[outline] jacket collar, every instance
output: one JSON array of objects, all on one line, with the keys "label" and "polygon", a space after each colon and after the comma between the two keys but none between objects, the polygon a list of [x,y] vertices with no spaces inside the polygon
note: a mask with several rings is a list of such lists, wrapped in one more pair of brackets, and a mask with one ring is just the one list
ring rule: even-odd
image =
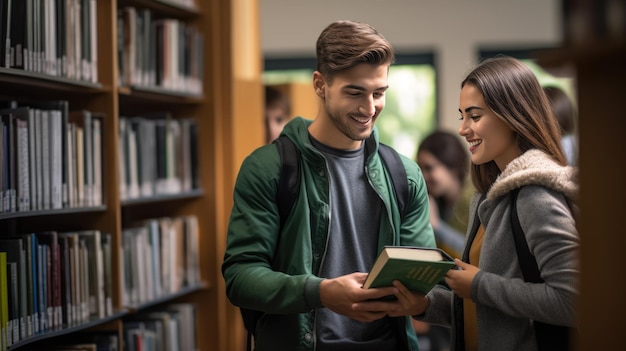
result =
[{"label": "jacket collar", "polygon": [[[309,138],[308,128],[313,121],[299,116],[293,118],[290,122],[286,124],[280,135],[286,134],[298,147],[298,149],[305,153],[312,148]],[[366,157],[376,152],[378,147],[378,134],[377,127],[374,126],[372,133],[365,141],[366,145]]]},{"label": "jacket collar", "polygon": [[563,193],[571,200],[576,200],[578,191],[577,178],[577,169],[571,166],[562,166],[558,164],[542,151],[535,149],[531,149],[509,163],[493,184],[487,194],[487,199],[493,199],[503,195],[517,188],[527,185],[538,185],[553,189]]}]

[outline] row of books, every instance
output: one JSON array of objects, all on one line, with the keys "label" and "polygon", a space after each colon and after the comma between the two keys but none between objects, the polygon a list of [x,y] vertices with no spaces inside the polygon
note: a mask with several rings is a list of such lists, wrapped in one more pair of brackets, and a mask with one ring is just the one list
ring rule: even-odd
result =
[{"label": "row of books", "polygon": [[200,283],[199,252],[199,233],[197,217],[193,215],[188,216],[156,218],[146,220],[133,227],[123,229],[122,234],[121,257],[121,264],[123,268],[122,291],[122,302],[124,306],[132,308],[149,302],[157,298],[175,293],[186,287],[198,287]]},{"label": "row of books", "polygon": [[85,230],[76,232],[59,232],[53,231],[16,235],[0,238],[0,322],[3,347],[8,347],[18,342],[43,333],[86,323],[91,320],[104,318],[113,314],[112,295],[111,255],[112,249],[111,235],[97,230]]},{"label": "row of books", "polygon": [[124,335],[124,349],[130,351],[177,351],[196,350],[196,309],[195,305],[188,303],[178,303],[169,305],[164,309],[157,310],[140,314],[136,316],[131,320],[125,320],[123,325]]},{"label": "row of books", "polygon": [[127,6],[119,9],[117,22],[118,40],[119,82],[124,85],[138,87],[155,87],[199,95],[202,91],[203,59],[203,37],[200,32],[186,23],[177,19],[167,18],[155,18],[151,9],[144,9]]},{"label": "row of books", "polygon": [[36,211],[76,207],[99,206],[103,204],[102,195],[102,131],[103,115],[86,110],[69,111],[68,101],[51,101],[47,102],[10,102],[11,107],[0,110],[0,200],[0,212]]},{"label": "row of books", "polygon": [[45,346],[37,346],[29,347],[28,350],[33,351],[119,351],[124,349],[120,346],[119,337],[117,332],[103,331],[94,331],[90,332],[83,332],[72,335],[72,341],[67,340],[63,342],[46,342]]},{"label": "row of books", "polygon": [[160,194],[174,194],[199,188],[198,173],[197,121],[192,118],[175,119],[166,113],[151,116],[119,117],[119,134],[120,184],[120,195],[122,200],[153,196]]},{"label": "row of books", "polygon": [[[196,350],[196,306],[191,303],[173,303],[158,308],[136,314],[123,320],[123,326],[122,339],[125,347],[120,347],[120,340],[117,332],[97,331],[81,332],[72,337],[74,342],[70,343],[66,341],[61,344],[53,344],[49,342],[45,345],[45,351],[116,351],[122,350],[129,351],[191,351]],[[30,351],[44,351],[42,347],[33,347]]]},{"label": "row of books", "polygon": [[196,1],[198,0],[155,0],[153,1],[160,2],[176,4],[189,8],[195,8],[196,6]]},{"label": "row of books", "polygon": [[4,45],[0,45],[0,66],[8,68],[16,68],[39,73],[92,82],[98,82],[97,59],[97,35],[96,0],[0,0],[0,36]]}]

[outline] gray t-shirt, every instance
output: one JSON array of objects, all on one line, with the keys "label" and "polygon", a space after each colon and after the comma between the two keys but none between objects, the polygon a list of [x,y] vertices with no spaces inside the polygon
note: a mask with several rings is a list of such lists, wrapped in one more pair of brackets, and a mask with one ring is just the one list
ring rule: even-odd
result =
[{"label": "gray t-shirt", "polygon": [[[365,173],[365,152],[364,143],[360,149],[348,151],[333,149],[319,143],[311,137],[312,144],[323,153],[327,161],[330,180],[330,225],[328,242],[320,273],[320,277],[331,278],[355,272],[368,272],[377,255],[379,228],[381,216],[384,212],[382,201],[370,185]],[[377,350],[396,350],[398,339],[388,317],[369,323],[362,323],[324,308],[319,308],[316,317],[316,351]]]}]

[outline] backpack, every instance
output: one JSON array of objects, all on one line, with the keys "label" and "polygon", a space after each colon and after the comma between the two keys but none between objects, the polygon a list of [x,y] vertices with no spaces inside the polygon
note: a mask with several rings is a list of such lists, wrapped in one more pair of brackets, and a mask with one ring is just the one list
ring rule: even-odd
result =
[{"label": "backpack", "polygon": [[[292,141],[286,135],[282,135],[273,141],[277,148],[280,157],[281,165],[280,175],[276,198],[276,200],[279,210],[281,229],[289,215],[299,192],[300,186],[301,173],[300,154]],[[383,143],[379,143],[379,153],[391,177],[394,193],[398,206],[401,218],[403,218],[405,213],[409,194],[407,174],[399,154],[391,147]],[[251,350],[251,338],[262,312],[250,309],[240,308],[241,313],[247,333],[247,350]]]}]

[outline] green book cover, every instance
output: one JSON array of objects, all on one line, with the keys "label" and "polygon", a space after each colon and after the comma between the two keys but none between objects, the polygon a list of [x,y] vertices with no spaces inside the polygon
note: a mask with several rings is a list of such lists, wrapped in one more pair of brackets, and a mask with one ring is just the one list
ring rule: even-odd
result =
[{"label": "green book cover", "polygon": [[442,250],[437,248],[414,247],[404,246],[386,246],[379,254],[363,285],[363,288],[373,288],[391,286],[393,280],[399,280],[412,291],[416,291],[426,294],[438,283],[442,280],[447,272],[455,266],[452,258]]}]

